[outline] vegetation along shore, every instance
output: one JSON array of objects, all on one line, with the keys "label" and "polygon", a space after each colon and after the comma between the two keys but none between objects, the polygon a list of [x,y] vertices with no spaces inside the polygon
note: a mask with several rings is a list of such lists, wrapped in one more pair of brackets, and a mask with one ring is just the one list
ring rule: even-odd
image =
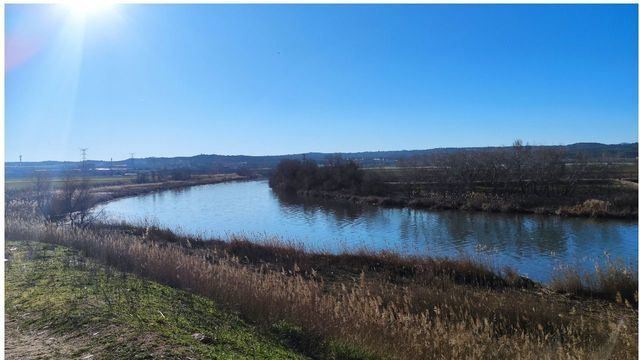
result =
[{"label": "vegetation along shore", "polygon": [[281,162],[271,174],[269,182],[272,189],[279,192],[293,192],[304,196],[341,199],[384,206],[405,207],[424,209],[454,209],[497,212],[515,212],[554,215],[622,218],[637,219],[638,190],[637,179],[637,164],[624,164],[594,162],[585,156],[575,155],[569,157],[559,149],[526,146],[517,140],[512,147],[458,151],[454,153],[438,153],[406,159],[395,168],[362,168],[355,161],[338,158],[322,163],[311,160],[286,160]]},{"label": "vegetation along shore", "polygon": [[[76,216],[47,220],[37,200],[21,197],[7,202],[5,255],[12,267],[46,268],[46,264],[20,265],[19,261],[61,261],[61,271],[85,271],[74,268],[79,261],[95,264],[96,277],[106,276],[98,285],[90,278],[86,280],[87,293],[66,293],[64,289],[54,288],[55,297],[24,284],[16,272],[8,271],[8,299],[25,298],[37,299],[17,307],[14,299],[7,302],[10,323],[37,338],[53,333],[69,339],[77,335],[78,328],[62,320],[61,313],[82,315],[88,309],[81,306],[60,309],[47,316],[42,310],[64,296],[93,299],[104,305],[97,312],[128,306],[124,315],[109,320],[98,315],[83,320],[87,327],[125,329],[136,334],[132,342],[153,339],[174,327],[182,328],[175,337],[162,335],[165,346],[154,350],[141,346],[134,351],[184,354],[188,351],[212,351],[235,341],[219,333],[216,327],[185,327],[191,316],[201,321],[217,311],[241,318],[240,332],[249,331],[259,344],[250,349],[232,347],[238,357],[260,356],[258,351],[267,351],[275,357],[302,356],[314,358],[536,358],[580,358],[594,353],[621,359],[631,357],[637,352],[637,271],[614,262],[587,275],[568,270],[548,285],[537,284],[506,269],[494,269],[469,259],[458,260],[403,257],[389,253],[328,254],[307,252],[302,249],[277,243],[257,243],[241,237],[225,241],[182,236],[154,227],[138,227],[126,224],[105,224]],[[183,314],[165,303],[153,304],[164,315],[134,309],[139,299],[154,298],[155,288],[182,290],[174,296],[198,296],[196,302],[205,302],[207,306]],[[138,298],[126,294],[102,299],[100,287],[119,286],[110,281],[146,282],[134,288],[146,296]],[[87,339],[86,352],[107,358],[113,334],[106,331],[103,345]],[[38,285],[65,275],[45,276],[36,272],[28,283]],[[209,343],[196,340],[201,334],[203,339],[221,339]],[[135,325],[150,321],[159,327]],[[171,294],[156,301],[171,301]],[[75,254],[67,261],[63,254]],[[103,273],[121,274],[109,278]]]},{"label": "vegetation along shore", "polygon": [[[613,261],[586,274],[568,267],[547,284],[538,284],[508,269],[496,269],[472,259],[409,257],[388,253],[333,254],[307,251],[294,245],[237,237],[225,240],[180,235],[157,227],[105,222],[91,210],[95,204],[117,198],[182,187],[254,178],[253,174],[193,175],[164,179],[148,178],[110,184],[85,178],[37,179],[30,185],[6,189],[5,256],[7,263],[8,354],[38,354],[55,338],[55,353],[61,356],[95,356],[99,358],[143,356],[311,358],[325,359],[430,358],[582,358],[592,354],[613,359],[629,358],[637,354],[637,270]],[[363,169],[353,161],[336,158],[321,164],[308,160],[283,160],[270,175],[269,184],[275,191],[370,202],[384,205],[498,211],[522,211],[584,216],[627,217],[637,213],[637,188],[634,169],[622,168],[615,178],[601,179],[592,165],[567,162],[561,154],[539,153],[518,144],[491,154],[461,153],[429,159],[429,163],[406,167]],[[485,177],[492,167],[495,179]],[[70,346],[72,340],[84,344],[80,347]]]}]

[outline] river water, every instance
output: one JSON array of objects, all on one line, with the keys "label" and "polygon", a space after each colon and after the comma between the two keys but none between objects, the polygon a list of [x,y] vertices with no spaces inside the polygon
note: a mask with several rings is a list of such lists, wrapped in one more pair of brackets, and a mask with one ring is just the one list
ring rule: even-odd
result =
[{"label": "river water", "polygon": [[145,221],[186,234],[225,238],[233,234],[244,235],[259,241],[275,238],[299,244],[310,250],[322,250],[332,252],[354,251],[364,249],[376,251],[389,250],[408,255],[443,257],[471,257],[499,268],[507,266],[535,280],[547,282],[561,266],[575,266],[584,270],[593,270],[595,265],[610,260],[621,261],[632,266],[637,266],[638,242],[638,226],[636,221],[604,220],[548,216],[452,211],[428,211],[409,209],[391,209],[339,201],[313,200],[292,196],[281,196],[271,191],[266,181],[247,181],[197,186],[116,200],[96,207],[109,219],[140,223]]}]

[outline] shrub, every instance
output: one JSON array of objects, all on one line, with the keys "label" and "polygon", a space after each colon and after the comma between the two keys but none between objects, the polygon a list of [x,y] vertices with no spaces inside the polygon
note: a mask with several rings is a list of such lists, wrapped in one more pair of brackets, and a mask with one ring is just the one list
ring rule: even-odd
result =
[{"label": "shrub", "polygon": [[[326,191],[337,191],[346,190],[352,192],[360,192],[364,179],[364,175],[362,171],[354,161],[344,161],[339,159],[320,167],[315,161],[309,160],[300,161],[298,160],[284,160],[279,163],[269,179],[269,184],[271,188],[277,191],[291,192],[315,190]],[[368,179],[367,186],[372,189],[374,188],[373,179]]]}]

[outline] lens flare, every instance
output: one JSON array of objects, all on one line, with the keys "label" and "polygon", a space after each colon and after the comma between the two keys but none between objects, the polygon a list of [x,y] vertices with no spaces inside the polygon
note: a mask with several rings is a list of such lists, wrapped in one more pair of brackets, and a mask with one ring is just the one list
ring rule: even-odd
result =
[{"label": "lens flare", "polygon": [[113,7],[113,3],[108,1],[92,0],[70,0],[62,3],[68,10],[71,15],[79,19],[83,19],[107,12]]}]

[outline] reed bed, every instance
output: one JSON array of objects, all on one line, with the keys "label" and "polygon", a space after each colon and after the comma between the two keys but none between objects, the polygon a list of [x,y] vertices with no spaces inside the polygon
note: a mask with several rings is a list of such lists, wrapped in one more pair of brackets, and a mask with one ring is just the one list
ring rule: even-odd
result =
[{"label": "reed bed", "polygon": [[25,239],[62,245],[79,249],[89,256],[124,271],[132,272],[173,287],[185,289],[210,298],[228,309],[239,312],[243,317],[257,324],[269,327],[284,322],[300,327],[306,336],[361,349],[373,357],[401,359],[427,358],[432,359],[474,358],[567,359],[592,357],[618,359],[635,357],[637,353],[637,310],[613,303],[596,302],[583,308],[582,303],[568,300],[545,289],[460,285],[454,277],[439,273],[429,278],[406,282],[382,280],[363,270],[358,277],[348,281],[327,281],[313,269],[303,270],[295,263],[290,267],[275,268],[266,263],[252,262],[248,267],[243,259],[226,250],[214,247],[186,246],[182,243],[153,241],[148,235],[138,236],[111,229],[81,229],[47,224],[24,217],[8,215],[6,219],[5,236],[11,239]]},{"label": "reed bed", "polygon": [[582,296],[592,297],[610,300],[620,303],[624,302],[634,304],[636,307],[638,303],[638,274],[636,269],[627,264],[607,258],[604,266],[596,266],[595,271],[588,273],[583,273],[573,268],[567,268],[561,269],[551,283],[551,288],[559,292]]}]

